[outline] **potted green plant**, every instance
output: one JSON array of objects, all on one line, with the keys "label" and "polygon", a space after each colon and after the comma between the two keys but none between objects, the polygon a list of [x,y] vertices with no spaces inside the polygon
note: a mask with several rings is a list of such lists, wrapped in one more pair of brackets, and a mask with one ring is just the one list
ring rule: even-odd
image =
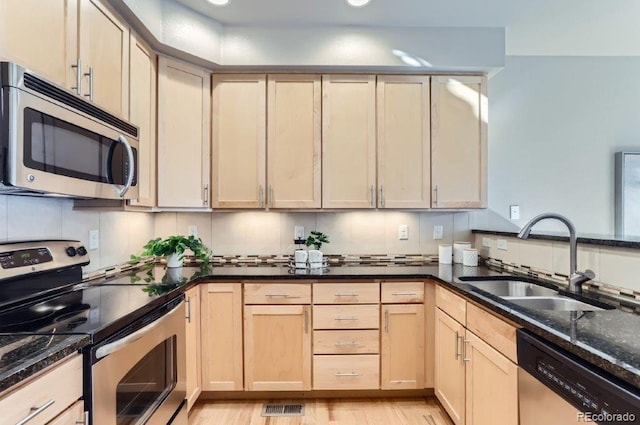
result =
[{"label": "potted green plant", "polygon": [[309,247],[313,246],[315,249],[308,251],[308,255],[309,267],[312,269],[321,268],[323,261],[323,254],[320,250],[323,243],[330,243],[328,236],[321,232],[317,231],[311,231],[306,241],[305,240],[305,245]]},{"label": "potted green plant", "polygon": [[175,235],[164,238],[158,238],[148,241],[143,247],[142,253],[138,256],[132,255],[132,259],[137,260],[142,257],[153,256],[162,256],[166,257],[167,263],[167,267],[181,267],[183,263],[184,253],[187,249],[191,250],[196,257],[206,263],[208,263],[211,252],[207,246],[203,243],[201,239],[191,235],[189,236]]}]

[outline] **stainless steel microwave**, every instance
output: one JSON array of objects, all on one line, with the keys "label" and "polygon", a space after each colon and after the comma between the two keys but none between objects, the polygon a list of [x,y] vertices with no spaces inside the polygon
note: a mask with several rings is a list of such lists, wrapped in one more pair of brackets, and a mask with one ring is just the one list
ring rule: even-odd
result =
[{"label": "stainless steel microwave", "polygon": [[138,127],[98,107],[94,104],[52,83],[13,63],[0,62],[0,177],[2,184],[0,192],[20,194],[63,195],[80,198],[131,199],[139,197],[137,183]]}]

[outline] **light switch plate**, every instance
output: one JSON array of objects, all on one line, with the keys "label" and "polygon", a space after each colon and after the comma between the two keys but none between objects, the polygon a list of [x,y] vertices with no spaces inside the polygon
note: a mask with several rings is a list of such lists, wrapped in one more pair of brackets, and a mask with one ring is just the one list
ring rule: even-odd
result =
[{"label": "light switch plate", "polygon": [[519,205],[510,205],[510,219],[513,220],[519,220],[520,218],[520,214]]},{"label": "light switch plate", "polygon": [[97,250],[99,247],[99,230],[95,229],[89,231],[89,245],[88,249],[91,250]]},{"label": "light switch plate", "polygon": [[497,249],[506,251],[507,249],[507,240],[503,239],[497,239]]},{"label": "light switch plate", "polygon": [[400,224],[398,228],[398,236],[399,240],[408,240],[409,238],[408,229],[408,225],[404,224]]},{"label": "light switch plate", "polygon": [[198,236],[198,230],[197,225],[189,225],[188,228],[188,235],[191,236],[191,235],[197,238]]},{"label": "light switch plate", "polygon": [[433,230],[433,239],[435,240],[439,240],[443,239],[443,226],[441,225],[434,225]]},{"label": "light switch plate", "polygon": [[492,244],[492,242],[491,238],[485,237],[483,237],[482,240],[482,246],[484,247],[491,248]]}]

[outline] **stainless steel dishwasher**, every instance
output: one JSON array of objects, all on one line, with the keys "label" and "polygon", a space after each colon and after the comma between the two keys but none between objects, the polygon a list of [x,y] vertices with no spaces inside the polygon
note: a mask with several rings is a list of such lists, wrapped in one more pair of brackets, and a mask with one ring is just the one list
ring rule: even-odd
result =
[{"label": "stainless steel dishwasher", "polygon": [[589,423],[610,424],[638,423],[640,419],[640,390],[624,383],[560,348],[524,330],[518,330],[517,339],[518,361],[520,367],[518,376],[520,425],[564,425]]}]

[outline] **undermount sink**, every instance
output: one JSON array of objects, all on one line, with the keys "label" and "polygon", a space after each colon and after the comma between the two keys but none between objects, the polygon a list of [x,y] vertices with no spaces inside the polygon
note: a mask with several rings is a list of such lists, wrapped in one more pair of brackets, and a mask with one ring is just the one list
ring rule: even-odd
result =
[{"label": "undermount sink", "polygon": [[535,310],[573,311],[600,311],[605,309],[590,304],[570,298],[559,296],[528,296],[526,297],[501,297],[504,299],[519,306]]},{"label": "undermount sink", "polygon": [[565,295],[561,295],[558,290],[544,286],[541,284],[533,282],[529,278],[505,277],[500,278],[490,277],[483,278],[475,277],[460,277],[459,279],[466,284],[483,291],[499,297],[509,302],[519,306],[534,310],[573,311],[597,311],[616,308],[602,303],[596,302],[599,305],[594,305],[590,303],[581,301]]}]

